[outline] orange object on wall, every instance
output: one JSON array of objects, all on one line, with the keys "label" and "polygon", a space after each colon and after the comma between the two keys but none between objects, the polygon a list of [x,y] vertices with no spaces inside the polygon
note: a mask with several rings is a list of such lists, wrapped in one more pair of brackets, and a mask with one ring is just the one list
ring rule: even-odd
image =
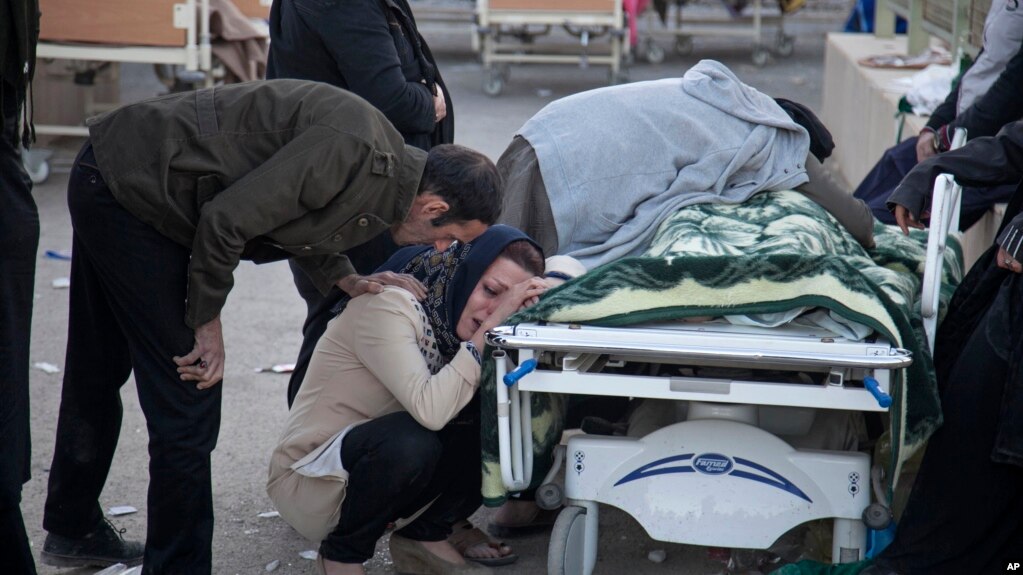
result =
[{"label": "orange object on wall", "polygon": [[92,42],[96,43],[157,46],[182,46],[185,42],[185,30],[173,28],[173,6],[180,0],[40,0],[41,21],[40,26],[40,41]]},{"label": "orange object on wall", "polygon": [[232,0],[244,15],[250,18],[269,19],[270,4],[267,0],[264,6],[264,0]]}]

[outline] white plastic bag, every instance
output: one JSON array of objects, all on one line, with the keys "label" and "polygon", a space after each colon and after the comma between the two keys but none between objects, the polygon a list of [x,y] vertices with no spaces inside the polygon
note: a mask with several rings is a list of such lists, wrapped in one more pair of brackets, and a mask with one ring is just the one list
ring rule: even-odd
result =
[{"label": "white plastic bag", "polygon": [[956,71],[952,66],[933,64],[909,78],[909,89],[906,95],[907,102],[912,106],[914,115],[930,115],[945,99],[951,89],[952,82],[956,75]]}]

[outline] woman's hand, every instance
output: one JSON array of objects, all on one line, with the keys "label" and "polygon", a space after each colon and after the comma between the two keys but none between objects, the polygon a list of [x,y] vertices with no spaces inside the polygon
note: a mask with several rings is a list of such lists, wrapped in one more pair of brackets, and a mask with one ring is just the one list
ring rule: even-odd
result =
[{"label": "woman's hand", "polygon": [[443,120],[447,115],[445,95],[443,89],[438,85],[436,88],[436,94],[434,95],[435,123]]},{"label": "woman's hand", "polygon": [[534,277],[517,284],[508,289],[499,296],[491,313],[478,329],[471,339],[478,349],[483,349],[485,333],[492,328],[502,325],[506,319],[518,311],[536,303],[540,297],[548,288],[543,279],[538,277]]}]

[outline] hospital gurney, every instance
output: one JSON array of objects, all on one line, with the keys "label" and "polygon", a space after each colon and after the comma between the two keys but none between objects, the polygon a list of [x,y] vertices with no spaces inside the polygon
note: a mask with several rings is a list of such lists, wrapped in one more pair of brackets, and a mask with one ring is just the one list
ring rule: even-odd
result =
[{"label": "hospital gurney", "polygon": [[[609,81],[613,84],[625,81],[623,62],[629,51],[622,0],[558,0],[543,2],[536,0],[479,0],[477,4],[476,45],[480,53],[485,75],[483,85],[484,92],[491,96],[499,95],[509,77],[509,64],[534,63],[575,63],[582,67],[592,64],[609,66]],[[535,43],[535,39],[548,33],[556,25],[578,39],[577,45],[566,50],[561,46]],[[606,49],[592,42],[604,34],[609,39]]]},{"label": "hospital gurney", "polygon": [[[533,466],[531,392],[690,400],[689,420],[662,428],[642,438],[577,435],[568,439],[564,491],[550,482],[560,466],[556,463],[537,494],[538,503],[549,509],[566,502],[551,534],[548,573],[589,574],[596,563],[599,502],[614,506],[632,515],[653,539],[679,543],[764,550],[791,528],[815,519],[834,518],[832,561],[851,562],[864,559],[868,528],[884,529],[892,517],[884,503],[887,497],[866,453],[799,450],[775,435],[797,435],[808,427],[815,409],[885,412],[892,404],[893,382],[915,358],[877,333],[856,342],[814,327],[790,325],[770,329],[717,323],[660,323],[623,328],[535,322],[499,327],[488,334],[488,343],[496,347],[497,411],[501,478],[509,490],[522,490],[529,485]],[[945,175],[936,182],[924,280],[925,291],[940,285],[945,239],[957,211],[958,187]],[[707,378],[681,373],[677,367],[751,367],[763,376],[751,378]],[[518,351],[518,368],[510,363],[508,350]],[[631,366],[667,366],[672,369],[627,369]]]},{"label": "hospital gurney", "polygon": [[755,65],[762,66],[767,63],[770,50],[764,38],[763,25],[776,26],[774,41],[774,52],[781,57],[788,57],[793,53],[795,44],[794,37],[785,32],[784,23],[785,16],[783,12],[767,14],[763,8],[763,0],[751,0],[750,5],[750,16],[736,15],[730,18],[700,15],[699,7],[694,8],[675,5],[668,14],[668,25],[660,26],[657,22],[654,10],[647,10],[646,26],[640,50],[650,63],[659,63],[664,60],[665,51],[656,41],[658,37],[666,37],[673,40],[676,53],[686,57],[694,51],[693,38],[699,36],[746,38],[751,39],[751,59]]}]

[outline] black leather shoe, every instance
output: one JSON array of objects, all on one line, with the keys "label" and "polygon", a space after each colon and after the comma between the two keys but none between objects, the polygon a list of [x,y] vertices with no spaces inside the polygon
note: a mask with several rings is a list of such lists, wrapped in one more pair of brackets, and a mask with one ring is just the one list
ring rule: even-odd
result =
[{"label": "black leather shoe", "polygon": [[144,544],[136,541],[125,541],[122,536],[125,530],[117,530],[105,519],[93,532],[82,538],[69,538],[48,532],[40,558],[43,564],[60,567],[105,567],[120,563],[130,566],[141,565],[144,552]]}]

